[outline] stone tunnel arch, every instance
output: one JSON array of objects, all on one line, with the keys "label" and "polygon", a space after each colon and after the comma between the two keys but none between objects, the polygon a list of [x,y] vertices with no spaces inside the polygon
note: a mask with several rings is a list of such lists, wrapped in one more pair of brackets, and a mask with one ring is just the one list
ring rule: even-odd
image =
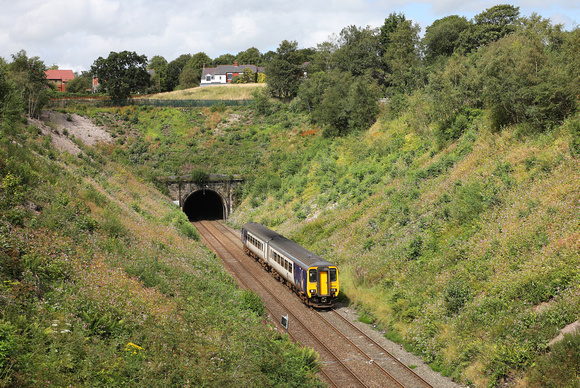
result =
[{"label": "stone tunnel arch", "polygon": [[182,206],[182,210],[187,216],[190,221],[209,220],[220,220],[225,219],[226,211],[225,202],[219,193],[210,189],[200,189],[189,194],[186,198]]}]

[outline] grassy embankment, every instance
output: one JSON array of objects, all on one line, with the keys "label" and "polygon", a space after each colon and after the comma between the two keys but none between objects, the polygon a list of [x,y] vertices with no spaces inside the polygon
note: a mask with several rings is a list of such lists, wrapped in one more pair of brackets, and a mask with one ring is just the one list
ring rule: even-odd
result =
[{"label": "grassy embankment", "polygon": [[252,93],[257,90],[260,90],[267,85],[262,83],[263,84],[232,84],[221,86],[208,86],[155,94],[144,97],[150,99],[189,100],[187,99],[198,100],[248,100],[253,98]]},{"label": "grassy embankment", "polygon": [[[277,386],[291,382],[297,385],[318,385],[312,375],[316,368],[313,353],[307,349],[300,349],[285,336],[278,335],[262,320],[263,306],[255,294],[239,290],[217,259],[200,244],[195,230],[180,211],[155,188],[133,172],[132,163],[124,157],[124,142],[92,148],[75,141],[84,150],[78,157],[58,152],[37,126],[0,122],[0,386],[36,387],[77,386]],[[123,126],[113,128],[119,141]],[[142,142],[155,140],[150,136],[144,136]],[[69,134],[54,127],[63,137]],[[96,114],[103,121],[109,116]],[[126,136],[133,130],[126,126]],[[111,161],[116,157],[122,164]]]},{"label": "grassy embankment", "polygon": [[121,163],[140,164],[142,176],[198,170],[245,175],[247,182],[231,220],[235,226],[253,219],[277,230],[340,265],[343,290],[360,311],[362,320],[374,322],[387,332],[387,337],[399,341],[421,356],[436,369],[460,381],[477,386],[495,386],[503,380],[520,385],[561,386],[577,384],[579,338],[575,335],[549,349],[547,344],[564,327],[580,318],[579,191],[580,117],[575,117],[553,129],[537,133],[524,126],[509,127],[499,132],[490,131],[485,111],[469,119],[469,126],[457,141],[440,142],[419,101],[410,111],[392,120],[386,111],[370,131],[335,139],[322,138],[320,129],[309,125],[307,117],[292,112],[289,106],[274,106],[266,116],[256,115],[250,108],[176,109],[131,108],[100,110],[85,109],[84,113],[107,125],[117,138],[118,147],[110,147],[109,156]]}]

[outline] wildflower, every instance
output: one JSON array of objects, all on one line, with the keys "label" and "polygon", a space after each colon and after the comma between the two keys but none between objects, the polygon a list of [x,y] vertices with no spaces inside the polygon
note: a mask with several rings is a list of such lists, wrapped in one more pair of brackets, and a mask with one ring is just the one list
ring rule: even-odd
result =
[{"label": "wildflower", "polygon": [[127,354],[132,355],[140,355],[143,350],[143,348],[131,342],[129,342],[124,349]]}]

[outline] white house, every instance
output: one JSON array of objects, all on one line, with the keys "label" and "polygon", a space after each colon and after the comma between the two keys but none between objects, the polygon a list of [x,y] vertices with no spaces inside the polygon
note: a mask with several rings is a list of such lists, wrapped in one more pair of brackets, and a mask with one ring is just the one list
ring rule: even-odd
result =
[{"label": "white house", "polygon": [[233,65],[220,65],[214,68],[206,68],[204,64],[200,85],[200,86],[219,85],[223,85],[231,83],[232,79],[242,73],[245,68],[249,68],[255,73],[264,73],[264,67],[258,67],[254,65],[239,65],[236,61]]}]

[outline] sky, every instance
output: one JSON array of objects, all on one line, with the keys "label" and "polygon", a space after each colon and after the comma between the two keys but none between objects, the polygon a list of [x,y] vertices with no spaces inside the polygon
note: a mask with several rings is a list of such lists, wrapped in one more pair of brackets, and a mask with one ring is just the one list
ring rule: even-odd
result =
[{"label": "sky", "polygon": [[111,51],[120,52],[126,50],[151,58],[159,54],[169,62],[184,54],[204,52],[212,59],[227,53],[235,55],[253,46],[263,53],[277,48],[283,40],[296,41],[300,48],[315,47],[348,26],[367,27],[380,27],[389,13],[401,13],[420,26],[422,32],[436,20],[451,15],[460,15],[470,19],[475,15],[497,4],[508,4],[520,7],[521,16],[529,16],[534,12],[556,24],[563,24],[565,30],[571,30],[580,25],[580,0],[515,0],[508,2],[478,0],[272,0],[21,0],[0,0],[0,56],[8,62],[12,61],[12,55],[24,49],[29,57],[38,57],[49,67],[55,64],[61,69],[71,69],[76,72],[88,70],[96,59],[108,56]]}]

